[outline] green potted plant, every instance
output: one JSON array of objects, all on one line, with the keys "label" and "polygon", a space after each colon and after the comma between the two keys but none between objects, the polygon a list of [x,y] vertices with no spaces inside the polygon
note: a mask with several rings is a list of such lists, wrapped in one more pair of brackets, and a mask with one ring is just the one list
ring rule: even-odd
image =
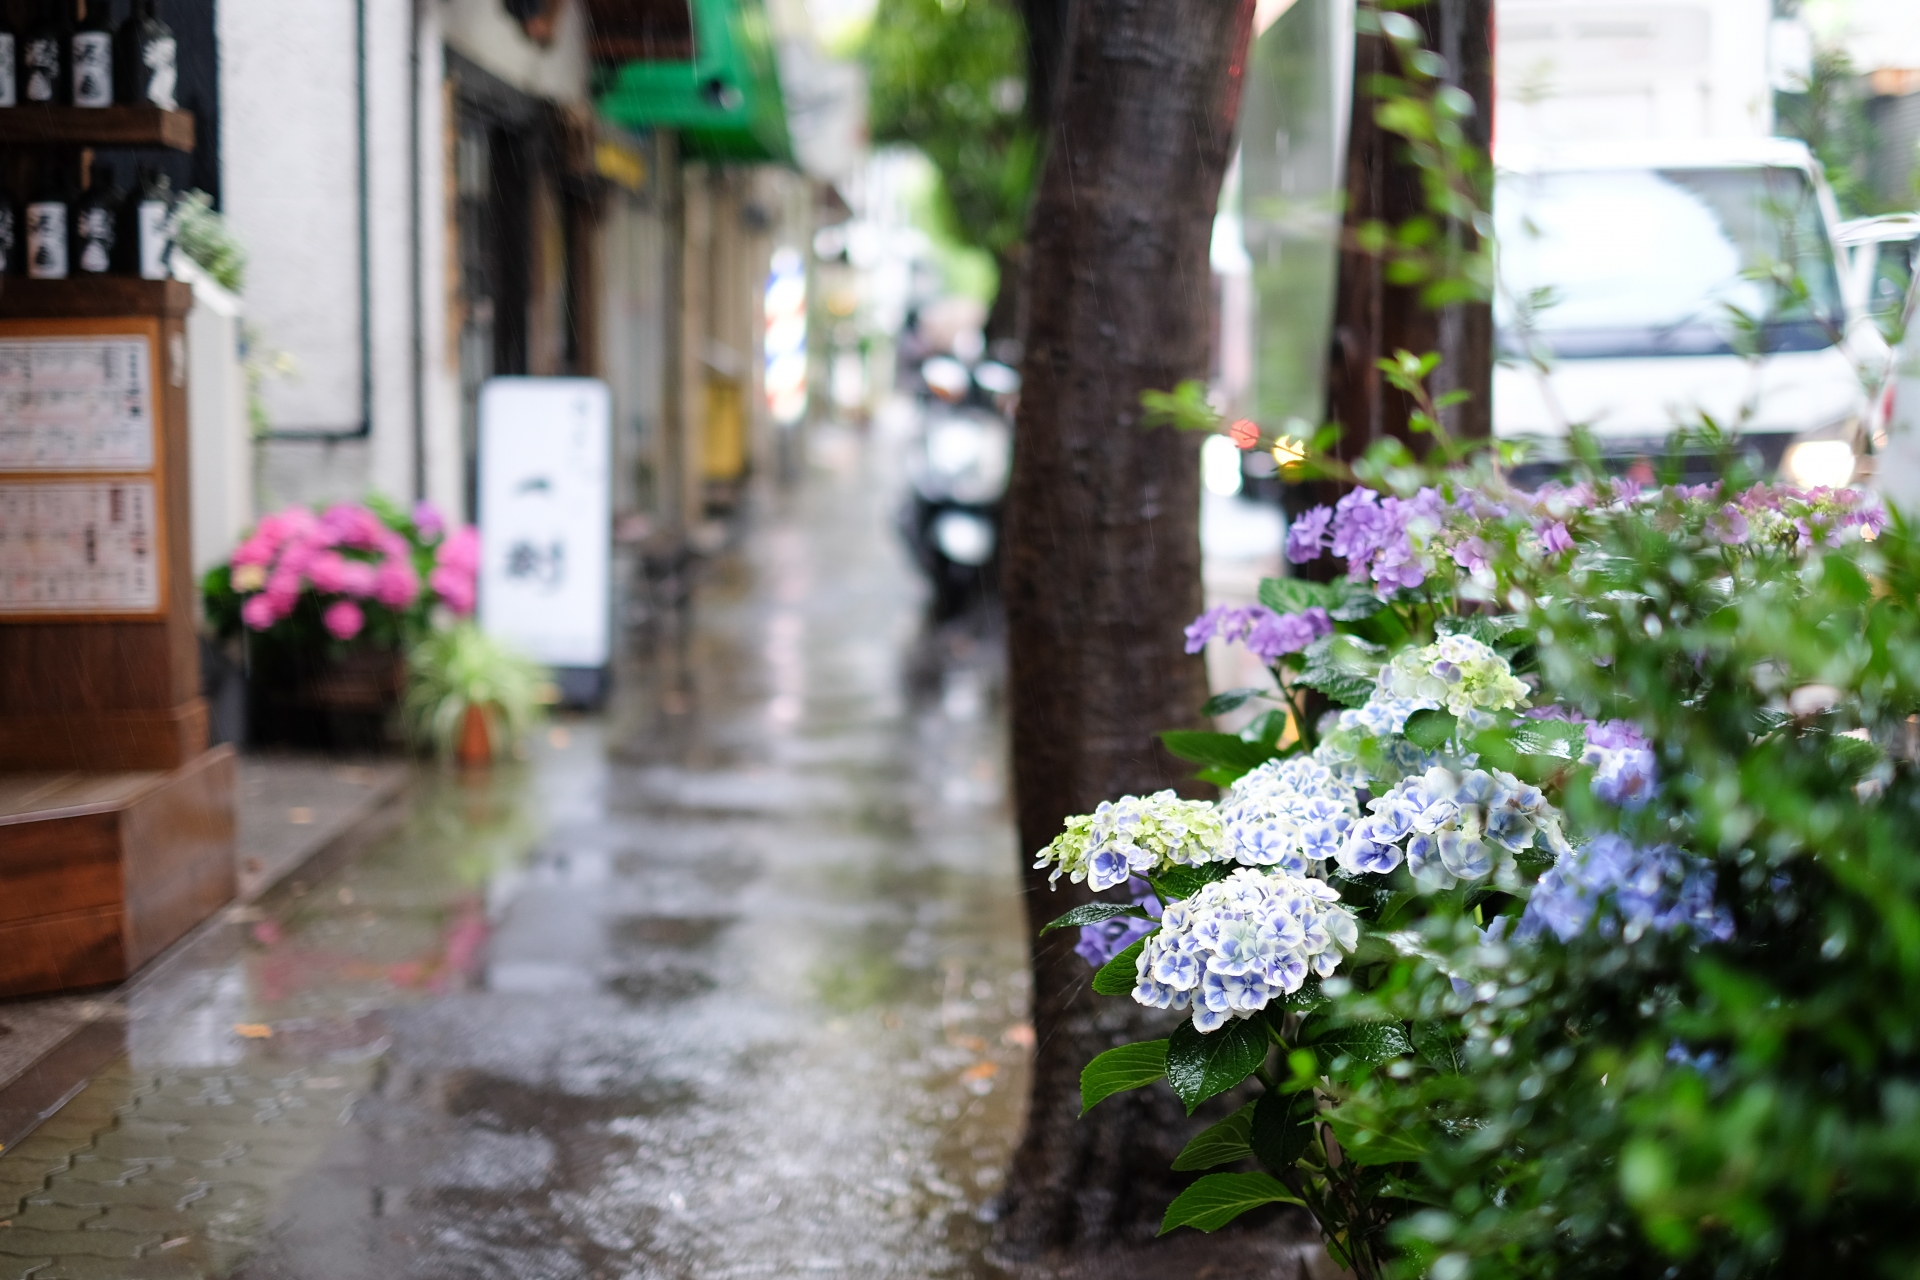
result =
[{"label": "green potted plant", "polygon": [[490,637],[470,621],[430,633],[410,650],[405,710],[416,740],[454,758],[464,766],[479,766],[510,750],[552,697],[548,670]]}]

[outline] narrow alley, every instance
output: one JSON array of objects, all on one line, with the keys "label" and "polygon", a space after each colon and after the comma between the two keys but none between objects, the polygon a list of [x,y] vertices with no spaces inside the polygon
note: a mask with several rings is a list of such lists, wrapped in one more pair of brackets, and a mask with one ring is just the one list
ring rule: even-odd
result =
[{"label": "narrow alley", "polygon": [[537,735],[531,758],[475,779],[427,767],[388,833],[330,865],[308,866],[252,906],[231,908],[166,961],[92,1011],[116,1050],[52,1119],[0,1158],[0,1276],[46,1280],[247,1277],[961,1277],[994,1273],[979,1258],[993,1194],[1020,1122],[1030,1030],[1015,846],[1006,807],[997,645],[984,623],[928,632],[914,574],[890,526],[894,481],[882,446],[832,424],[816,431],[803,483],[760,493],[739,545],[709,562],[689,604],[630,633],[618,695],[605,718],[558,718]]}]

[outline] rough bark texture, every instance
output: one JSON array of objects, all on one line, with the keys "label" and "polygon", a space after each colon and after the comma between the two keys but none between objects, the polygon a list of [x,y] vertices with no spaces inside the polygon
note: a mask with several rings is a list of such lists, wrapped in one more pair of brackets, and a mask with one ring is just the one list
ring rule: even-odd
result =
[{"label": "rough bark texture", "polygon": [[[1139,393],[1205,374],[1212,289],[1207,251],[1219,188],[1228,157],[1254,0],[1076,0],[1069,12],[1059,91],[1052,101],[1049,153],[1030,223],[1024,380],[1008,509],[1005,577],[1017,809],[1022,848],[1029,856],[1057,834],[1065,817],[1116,796],[1177,785],[1191,770],[1158,749],[1156,730],[1194,724],[1207,692],[1201,659],[1183,654],[1182,629],[1201,607],[1197,438],[1142,426]],[[1029,1127],[1013,1167],[1000,1225],[1003,1257],[1086,1259],[1151,1240],[1168,1200],[1191,1178],[1167,1169],[1192,1127],[1164,1088],[1121,1094],[1080,1119],[1078,1077],[1087,1061],[1112,1045],[1166,1034],[1167,1022],[1128,1002],[1094,996],[1068,930],[1034,941],[1034,1013],[1038,1039]],[[1183,1240],[1181,1275],[1211,1274],[1196,1258],[1272,1258],[1273,1232]],[[1048,891],[1045,874],[1029,871],[1029,915],[1034,929],[1087,895]]]},{"label": "rough bark texture", "polygon": [[[1485,304],[1456,304],[1437,311],[1421,305],[1418,288],[1387,284],[1381,260],[1352,246],[1352,232],[1375,218],[1396,225],[1425,210],[1418,171],[1404,156],[1405,142],[1374,122],[1375,101],[1364,92],[1370,76],[1399,72],[1385,39],[1364,33],[1356,40],[1353,108],[1346,168],[1346,198],[1328,384],[1328,417],[1346,427],[1338,453],[1356,459],[1376,440],[1395,435],[1420,452],[1426,442],[1408,431],[1410,400],[1385,382],[1375,363],[1398,349],[1441,352],[1442,361],[1431,383],[1436,394],[1457,388],[1468,390],[1473,398],[1447,412],[1447,428],[1459,438],[1483,437],[1490,433],[1492,332],[1490,308]],[[1428,43],[1448,61],[1451,82],[1468,91],[1479,108],[1470,128],[1480,146],[1487,146],[1492,107],[1490,0],[1437,0],[1404,10],[1428,32]]]}]

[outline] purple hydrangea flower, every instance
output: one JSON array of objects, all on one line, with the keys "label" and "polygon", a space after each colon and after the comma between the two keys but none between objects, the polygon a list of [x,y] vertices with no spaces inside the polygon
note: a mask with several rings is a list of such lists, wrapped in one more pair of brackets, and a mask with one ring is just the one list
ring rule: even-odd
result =
[{"label": "purple hydrangea flower", "polygon": [[1094,968],[1103,966],[1138,939],[1154,929],[1161,914],[1161,906],[1148,881],[1136,876],[1127,880],[1126,889],[1134,905],[1145,907],[1152,919],[1142,919],[1135,917],[1120,917],[1095,924],[1081,926],[1079,940],[1074,950]]},{"label": "purple hydrangea flower", "polygon": [[1550,555],[1559,555],[1573,550],[1574,543],[1564,522],[1556,520],[1543,523],[1535,527],[1543,550]]},{"label": "purple hydrangea flower", "polygon": [[1316,606],[1298,613],[1280,615],[1268,610],[1260,611],[1265,615],[1256,619],[1245,638],[1246,648],[1269,666],[1281,656],[1303,650],[1315,640],[1332,632],[1332,622],[1325,609]]},{"label": "purple hydrangea flower", "polygon": [[1706,530],[1708,535],[1724,545],[1738,545],[1746,542],[1750,534],[1750,524],[1745,514],[1734,503],[1726,503],[1706,521]]},{"label": "purple hydrangea flower", "polygon": [[1318,557],[1326,550],[1328,526],[1333,516],[1332,509],[1322,504],[1303,513],[1293,521],[1288,530],[1286,541],[1286,554],[1290,562],[1301,565]]},{"label": "purple hydrangea flower", "polygon": [[1472,536],[1454,548],[1452,555],[1454,562],[1471,573],[1480,573],[1489,567],[1492,549],[1481,537]]}]

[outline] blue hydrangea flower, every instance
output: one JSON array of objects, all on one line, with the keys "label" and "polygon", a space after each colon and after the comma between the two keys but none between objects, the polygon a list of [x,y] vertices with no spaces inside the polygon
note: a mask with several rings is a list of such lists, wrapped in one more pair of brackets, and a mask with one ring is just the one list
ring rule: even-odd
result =
[{"label": "blue hydrangea flower", "polygon": [[1250,866],[1275,867],[1295,875],[1308,874],[1337,852],[1360,813],[1354,788],[1335,775],[1325,764],[1306,756],[1267,762],[1238,779],[1221,803],[1226,859]]},{"label": "blue hydrangea flower", "polygon": [[1605,936],[1623,935],[1630,940],[1649,932],[1670,933],[1684,926],[1705,937],[1722,942],[1733,936],[1733,921],[1726,907],[1715,904],[1716,874],[1710,862],[1665,844],[1641,849],[1615,833],[1603,834],[1551,868],[1535,887],[1514,937],[1523,939],[1549,932],[1565,943],[1594,927]]},{"label": "blue hydrangea flower", "polygon": [[1352,915],[1338,903],[1338,893],[1319,879],[1244,868],[1204,888],[1189,899],[1166,904],[1159,933],[1149,937],[1137,962],[1135,1000],[1150,1007],[1191,1010],[1194,1027],[1204,1033],[1264,1009],[1273,999],[1298,990],[1310,972],[1326,976],[1336,972],[1341,956],[1357,946],[1358,926]]},{"label": "blue hydrangea flower", "polygon": [[1422,774],[1401,780],[1391,791],[1369,802],[1370,815],[1354,824],[1337,860],[1350,874],[1384,874],[1405,862],[1419,886],[1432,890],[1495,877],[1498,883],[1518,887],[1514,854],[1537,847],[1560,858],[1567,849],[1560,818],[1539,789],[1501,770],[1472,769],[1458,774],[1437,764]]}]

